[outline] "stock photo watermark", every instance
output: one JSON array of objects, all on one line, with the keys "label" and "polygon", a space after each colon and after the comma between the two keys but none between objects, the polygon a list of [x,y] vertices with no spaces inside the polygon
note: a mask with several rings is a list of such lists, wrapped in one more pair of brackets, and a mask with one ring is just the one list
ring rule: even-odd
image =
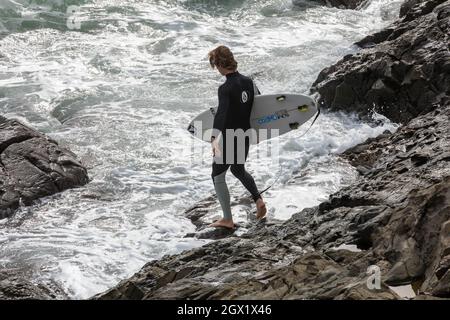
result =
[{"label": "stock photo watermark", "polygon": [[369,290],[381,290],[381,268],[376,265],[372,265],[367,268],[366,275],[367,273],[368,277],[366,281],[366,285]]},{"label": "stock photo watermark", "polygon": [[67,24],[68,29],[73,30],[80,30],[81,28],[81,21],[80,16],[81,8],[78,6],[72,5],[67,7],[66,13],[67,19],[66,26]]},{"label": "stock photo watermark", "polygon": [[[81,6],[74,4],[74,1],[68,0],[48,0],[44,1],[36,0],[29,0],[28,5],[40,8],[45,5],[46,7],[50,6],[54,10],[61,12],[65,15],[65,26],[70,30],[80,30],[82,26],[81,14],[82,12]],[[1,21],[0,24],[0,32],[2,28]]]},{"label": "stock photo watermark", "polygon": [[[64,24],[64,27],[70,30],[77,31],[81,30],[83,25],[83,20],[86,19],[84,13],[86,13],[86,7],[82,5],[89,2],[87,1],[61,0],[28,0],[26,5],[32,8],[39,9],[38,12],[43,8],[49,8],[57,12],[61,12],[64,16],[64,22],[51,22],[55,24]],[[191,0],[188,5],[211,6],[221,7],[225,5],[226,1],[223,1]],[[0,21],[0,33],[9,33],[8,20],[4,21]],[[14,11],[14,9],[23,7],[14,1],[7,5],[6,9],[12,9],[7,6],[10,5]],[[186,1],[178,0],[180,1],[175,1],[170,5],[185,5]],[[9,20],[17,19],[15,17]]]},{"label": "stock photo watermark", "polygon": [[[252,128],[244,131],[243,129],[227,129],[224,133],[212,128],[203,129],[203,121],[195,121],[189,125],[188,130],[193,136],[191,151],[193,156],[200,155],[204,155],[206,150],[211,148],[204,142],[210,142],[213,146],[212,150],[215,162],[219,164],[244,164],[246,161],[246,156],[249,147],[263,141],[267,141],[265,148],[257,148],[257,157],[269,157],[273,163],[279,163],[280,151],[279,139],[276,139],[280,134],[278,129],[260,129],[256,130]],[[195,158],[202,159],[200,156]]]}]

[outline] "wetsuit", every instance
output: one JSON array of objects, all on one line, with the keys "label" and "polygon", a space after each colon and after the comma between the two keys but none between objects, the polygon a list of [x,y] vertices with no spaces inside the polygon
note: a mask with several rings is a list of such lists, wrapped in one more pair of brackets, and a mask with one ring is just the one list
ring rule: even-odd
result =
[{"label": "wetsuit", "polygon": [[[220,159],[215,156],[212,168],[212,176],[216,193],[222,208],[225,219],[231,219],[230,198],[225,179],[225,175],[230,166],[232,173],[245,187],[251,194],[254,202],[261,198],[253,178],[245,169],[245,160],[247,159],[250,142],[248,137],[242,140],[233,137],[234,141],[231,148],[228,146],[227,139],[230,139],[226,131],[228,129],[242,129],[244,132],[250,129],[250,117],[256,88],[251,79],[236,72],[226,75],[226,82],[220,86],[218,91],[219,101],[218,109],[214,119],[213,130],[213,138],[220,136],[220,143],[221,155]],[[244,150],[243,162],[238,154]],[[231,152],[235,155],[231,158],[226,156]]]}]

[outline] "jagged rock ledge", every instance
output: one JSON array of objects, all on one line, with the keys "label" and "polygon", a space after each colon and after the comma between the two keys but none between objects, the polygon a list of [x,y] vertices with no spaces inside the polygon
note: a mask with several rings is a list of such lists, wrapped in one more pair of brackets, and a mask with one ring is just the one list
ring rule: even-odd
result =
[{"label": "jagged rock ledge", "polygon": [[[242,236],[225,238],[196,249],[148,263],[134,276],[95,298],[102,299],[302,299],[399,299],[398,295],[389,286],[412,284],[421,297],[450,297],[450,104],[426,115],[418,117],[393,134],[386,134],[355,147],[344,154],[362,172],[359,181],[331,196],[329,200],[316,207],[303,210],[284,223],[255,226]],[[370,290],[367,286],[367,269],[373,265],[379,266],[383,283],[379,290]],[[357,245],[360,250],[346,250],[344,245]]]},{"label": "jagged rock ledge", "polygon": [[76,155],[66,149],[59,146],[57,142],[17,121],[0,117],[0,219],[10,216],[18,208],[20,204],[29,205],[36,199],[54,194],[61,191],[86,184],[89,181],[87,171],[77,159]]},{"label": "jagged rock ledge", "polygon": [[0,269],[0,300],[43,300],[66,299],[68,298],[62,289],[55,283],[35,283],[29,280],[32,278],[31,272],[18,269],[13,269]]},{"label": "jagged rock ledge", "polygon": [[[138,273],[109,290],[94,297],[101,299],[400,299],[396,286],[409,285],[417,294],[416,299],[450,298],[450,118],[448,58],[448,17],[450,1],[408,1],[402,8],[403,20],[359,43],[373,46],[343,60],[322,72],[315,84],[315,90],[322,94],[322,101],[333,110],[357,111],[367,117],[373,104],[384,107],[376,109],[391,119],[405,123],[396,133],[386,133],[346,151],[342,156],[353,164],[361,174],[358,181],[330,196],[329,200],[316,207],[307,209],[295,214],[287,221],[247,226],[249,231],[238,237],[221,234],[215,238],[223,238],[202,247],[147,263]],[[213,202],[211,197],[188,211],[187,215],[200,229],[204,224],[204,218]],[[379,269],[381,276],[381,285],[377,289],[367,285],[367,270]],[[393,86],[396,94],[379,101]],[[357,108],[347,109],[352,104]],[[350,99],[342,100],[348,94]]]},{"label": "jagged rock ledge", "polygon": [[313,85],[312,91],[320,94],[319,102],[331,110],[355,111],[364,117],[373,110],[398,123],[405,123],[418,115],[427,113],[437,106],[446,104],[450,99],[450,1],[440,0],[406,2],[402,8],[402,18],[389,27],[365,38],[356,44],[364,48],[357,54],[345,56],[342,60],[322,71]]}]

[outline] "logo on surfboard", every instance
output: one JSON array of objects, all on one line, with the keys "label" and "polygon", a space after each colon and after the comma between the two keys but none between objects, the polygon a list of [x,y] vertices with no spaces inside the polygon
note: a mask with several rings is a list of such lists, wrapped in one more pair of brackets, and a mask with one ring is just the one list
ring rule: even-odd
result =
[{"label": "logo on surfboard", "polygon": [[282,110],[275,112],[276,113],[264,117],[257,120],[258,124],[263,124],[275,121],[289,117],[291,117],[290,116],[287,110]]}]

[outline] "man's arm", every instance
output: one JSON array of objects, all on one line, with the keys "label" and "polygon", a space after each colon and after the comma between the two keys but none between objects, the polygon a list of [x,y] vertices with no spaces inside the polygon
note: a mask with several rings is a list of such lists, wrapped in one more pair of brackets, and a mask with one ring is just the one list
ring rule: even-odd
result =
[{"label": "man's arm", "polygon": [[213,127],[213,139],[219,135],[220,133],[224,131],[225,127],[225,123],[230,101],[228,91],[225,87],[221,86],[218,91],[219,103],[218,109],[214,118]]}]

